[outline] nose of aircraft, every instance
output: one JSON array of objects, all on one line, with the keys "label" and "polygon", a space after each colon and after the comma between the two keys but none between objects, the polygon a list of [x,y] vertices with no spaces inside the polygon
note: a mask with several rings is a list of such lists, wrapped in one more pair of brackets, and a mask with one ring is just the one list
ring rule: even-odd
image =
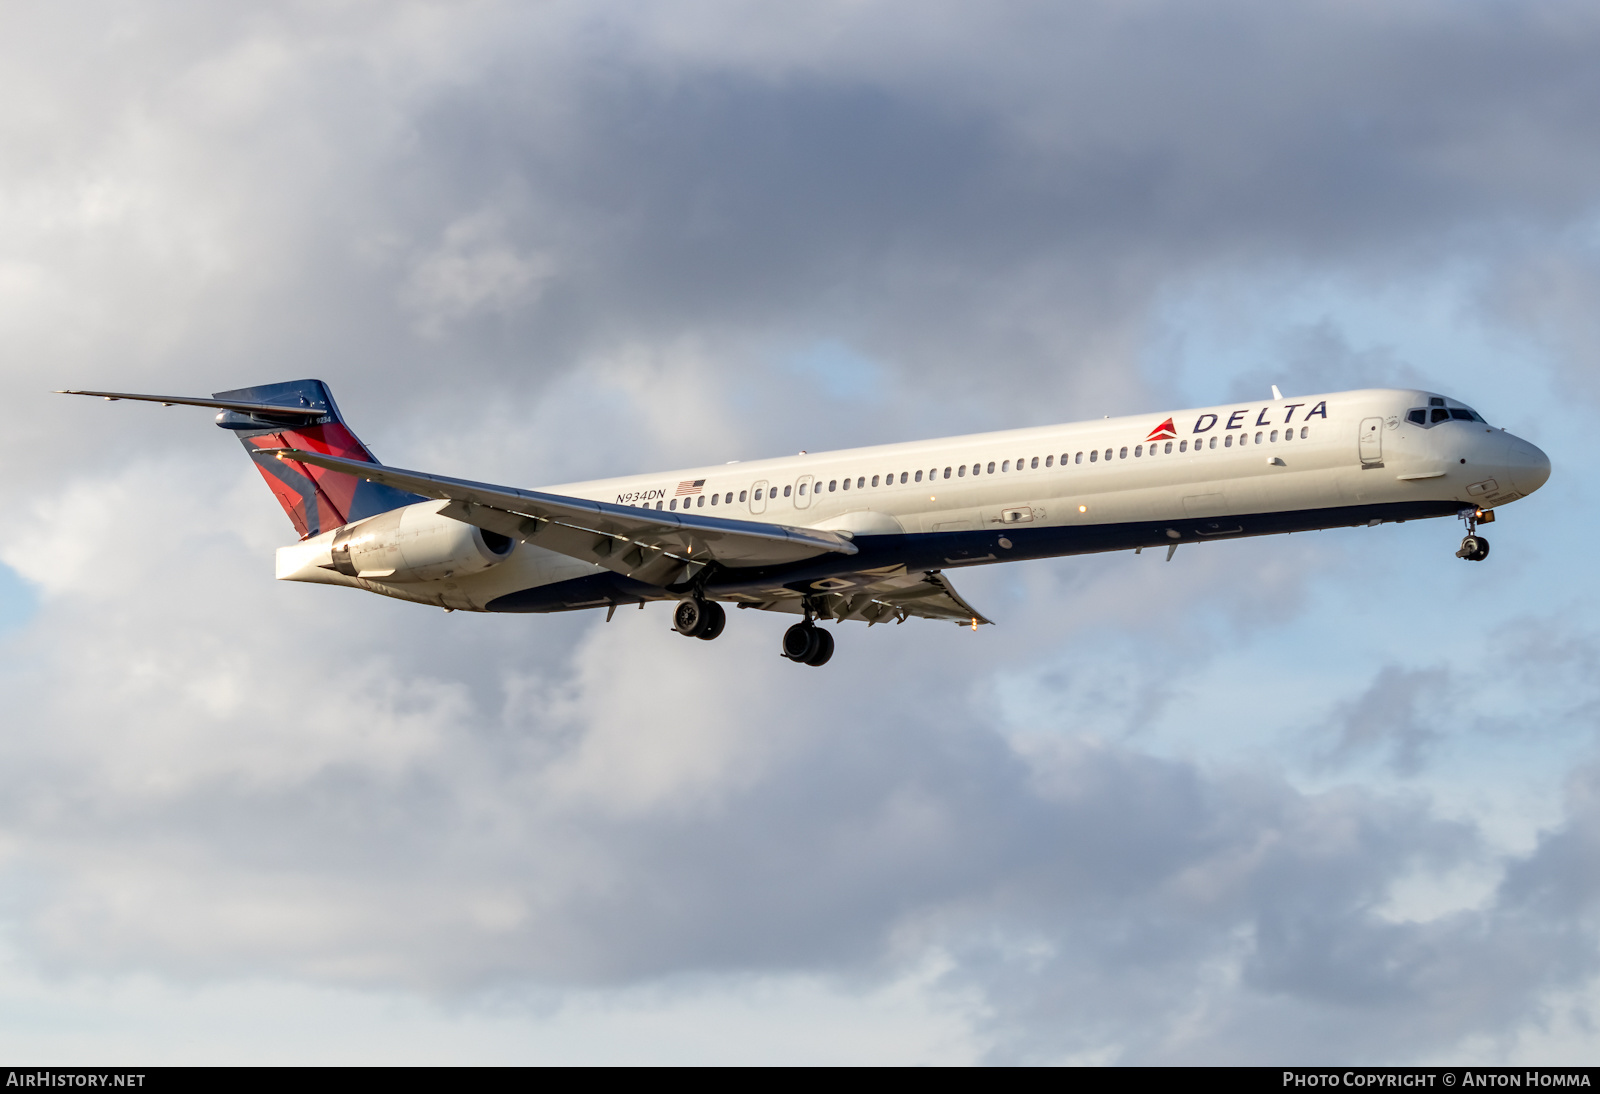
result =
[{"label": "nose of aircraft", "polygon": [[1533,444],[1516,437],[1511,437],[1506,456],[1508,477],[1516,490],[1524,495],[1531,494],[1548,480],[1551,470],[1550,460],[1544,452]]}]

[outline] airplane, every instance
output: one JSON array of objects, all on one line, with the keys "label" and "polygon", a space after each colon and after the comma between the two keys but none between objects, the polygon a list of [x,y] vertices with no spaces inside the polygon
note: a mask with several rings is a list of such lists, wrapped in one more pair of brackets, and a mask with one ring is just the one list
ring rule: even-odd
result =
[{"label": "airplane", "polygon": [[218,392],[209,399],[79,390],[60,393],[215,408],[217,425],[237,435],[299,533],[299,542],[276,551],[276,578],[350,587],[452,611],[546,613],[634,604],[674,601],[673,629],[688,637],[712,641],[725,629],[725,604],[803,616],[783,634],[781,653],[791,661],[819,667],[832,657],[836,642],[819,621],[903,622],[912,615],[976,627],[989,623],[952,585],[947,571],[997,562],[1165,547],[1169,562],[1180,545],[1455,515],[1466,523],[1457,558],[1483,562],[1490,548],[1477,526],[1494,521],[1496,509],[1537,491],[1551,474],[1547,454],[1453,398],[1422,390],[1368,389],[1286,399],[1274,385],[1269,400],[656,472],[526,490],[381,465],[347,427],[327,384],[310,379]]}]

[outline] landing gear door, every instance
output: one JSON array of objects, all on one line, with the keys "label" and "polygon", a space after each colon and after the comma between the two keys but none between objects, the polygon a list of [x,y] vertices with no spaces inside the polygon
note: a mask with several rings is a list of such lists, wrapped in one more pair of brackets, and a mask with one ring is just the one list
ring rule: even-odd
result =
[{"label": "landing gear door", "polygon": [[767,493],[770,485],[765,479],[753,484],[750,502],[750,510],[752,514],[761,514],[765,512],[767,505]]},{"label": "landing gear door", "polygon": [[799,478],[796,487],[796,494],[794,501],[796,508],[803,509],[810,507],[812,488],[814,484],[814,477],[810,475],[804,475]]},{"label": "landing gear door", "polygon": [[1363,468],[1383,467],[1382,448],[1382,434],[1384,419],[1377,417],[1372,417],[1361,420],[1358,444],[1360,460]]}]

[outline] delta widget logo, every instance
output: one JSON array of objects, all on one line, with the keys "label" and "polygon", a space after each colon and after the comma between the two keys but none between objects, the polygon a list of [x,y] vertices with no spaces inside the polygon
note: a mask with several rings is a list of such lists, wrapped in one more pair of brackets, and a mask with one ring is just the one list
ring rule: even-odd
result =
[{"label": "delta widget logo", "polygon": [[1160,440],[1173,439],[1177,437],[1173,419],[1169,417],[1160,425],[1153,430],[1146,439],[1147,442]]}]

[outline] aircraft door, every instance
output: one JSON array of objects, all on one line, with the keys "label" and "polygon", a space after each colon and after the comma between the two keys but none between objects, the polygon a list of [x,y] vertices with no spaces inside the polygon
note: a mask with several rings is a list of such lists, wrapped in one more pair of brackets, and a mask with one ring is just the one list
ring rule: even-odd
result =
[{"label": "aircraft door", "polygon": [[767,505],[767,496],[769,484],[765,479],[753,484],[750,497],[750,510],[752,514],[761,514],[765,512]]},{"label": "aircraft door", "polygon": [[1378,417],[1372,417],[1361,420],[1358,444],[1360,460],[1363,467],[1379,467],[1383,466],[1382,455],[1382,431],[1385,419]]},{"label": "aircraft door", "polygon": [[804,475],[799,478],[796,485],[796,494],[793,500],[797,509],[803,509],[808,508],[811,502],[814,477],[810,475]]}]

